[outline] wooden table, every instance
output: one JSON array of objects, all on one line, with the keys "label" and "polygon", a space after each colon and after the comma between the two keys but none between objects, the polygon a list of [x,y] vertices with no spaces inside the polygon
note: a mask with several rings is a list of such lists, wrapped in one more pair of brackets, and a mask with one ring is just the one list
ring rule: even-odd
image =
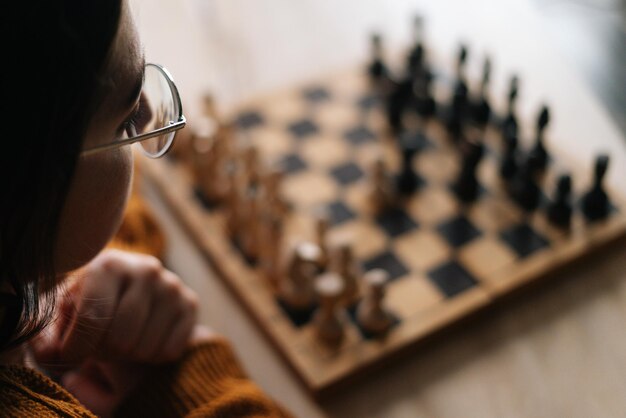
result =
[{"label": "wooden table", "polygon": [[[623,242],[605,253],[563,272],[552,283],[514,299],[506,306],[433,343],[408,358],[377,373],[319,405],[312,402],[192,244],[149,184],[145,190],[164,226],[169,240],[168,265],[198,291],[202,300],[201,319],[231,340],[252,378],[295,413],[302,417],[525,416],[623,416],[626,409],[626,246]],[[467,42],[475,59],[488,50],[494,58],[494,91],[501,91],[513,70],[521,74],[522,92],[519,102],[523,115],[533,115],[541,100],[552,104],[554,119],[550,132],[552,149],[591,166],[590,156],[603,149],[613,156],[609,179],[612,186],[626,192],[626,144],[586,85],[554,52],[533,9],[525,0],[457,2],[447,1],[430,2],[355,0],[301,0],[297,3],[280,0],[134,0],[134,5],[148,60],[165,64],[176,77],[190,117],[197,113],[199,99],[206,90],[214,92],[225,110],[256,94],[356,65],[367,57],[367,34],[373,27],[385,34],[390,49],[398,49],[409,42],[410,17],[415,9],[426,15],[429,45],[439,53],[453,54],[459,38]]]}]

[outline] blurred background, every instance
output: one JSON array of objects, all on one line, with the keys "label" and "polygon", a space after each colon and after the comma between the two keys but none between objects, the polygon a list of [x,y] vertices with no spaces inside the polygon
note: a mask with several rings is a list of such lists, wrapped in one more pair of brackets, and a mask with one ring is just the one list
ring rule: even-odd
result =
[{"label": "blurred background", "polygon": [[[402,54],[411,42],[411,19],[417,12],[425,17],[426,47],[439,58],[452,61],[461,40],[470,46],[470,71],[477,73],[484,54],[490,54],[494,63],[492,91],[502,92],[512,73],[520,74],[522,86],[519,104],[523,119],[534,115],[540,102],[552,104],[551,146],[567,157],[583,161],[582,167],[590,169],[590,156],[602,150],[613,155],[609,181],[620,190],[626,190],[626,0],[440,0],[436,1],[400,0],[131,0],[148,61],[164,64],[173,74],[185,103],[185,112],[191,120],[201,112],[201,99],[208,91],[215,96],[218,107],[225,115],[256,96],[361,65],[369,58],[369,34],[376,30],[384,36],[385,47],[391,56]],[[513,304],[486,323],[471,325],[447,342],[437,343],[409,362],[389,367],[321,405],[312,402],[228,292],[214,276],[211,269],[149,184],[144,191],[155,210],[168,238],[167,264],[202,295],[202,319],[231,340],[253,379],[296,414],[305,417],[522,416],[624,416],[626,385],[626,337],[623,326],[626,313],[623,248],[611,250],[607,256],[563,273],[572,280],[549,287],[536,297]]]}]

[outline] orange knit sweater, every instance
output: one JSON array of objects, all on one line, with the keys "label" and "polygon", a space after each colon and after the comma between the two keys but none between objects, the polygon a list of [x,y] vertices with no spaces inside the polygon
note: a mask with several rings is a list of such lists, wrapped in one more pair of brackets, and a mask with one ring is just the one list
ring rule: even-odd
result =
[{"label": "orange knit sweater", "polygon": [[[123,417],[279,417],[290,417],[283,409],[264,394],[246,377],[227,342],[223,340],[217,340],[191,348],[181,360],[176,363],[154,368],[119,408],[115,416]],[[21,366],[0,366],[0,417],[94,417],[92,413],[83,406],[69,393],[59,385],[35,370]]]}]

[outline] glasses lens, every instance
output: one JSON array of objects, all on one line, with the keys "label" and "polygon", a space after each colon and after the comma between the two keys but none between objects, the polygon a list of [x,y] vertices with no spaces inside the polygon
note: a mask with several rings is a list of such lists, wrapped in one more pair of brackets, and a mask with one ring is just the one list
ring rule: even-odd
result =
[{"label": "glasses lens", "polygon": [[[137,134],[149,132],[169,126],[179,120],[181,111],[178,100],[165,75],[159,67],[148,63],[145,70],[145,77],[144,84],[140,101],[140,121],[136,125]],[[158,157],[164,154],[169,148],[175,136],[175,132],[172,132],[140,142],[144,152],[151,157]]]}]

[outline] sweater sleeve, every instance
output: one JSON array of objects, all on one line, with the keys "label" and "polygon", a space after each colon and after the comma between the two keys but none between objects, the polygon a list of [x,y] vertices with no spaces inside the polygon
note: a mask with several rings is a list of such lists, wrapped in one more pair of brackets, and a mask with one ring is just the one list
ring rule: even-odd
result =
[{"label": "sweater sleeve", "polygon": [[150,416],[185,417],[208,417],[212,418],[231,417],[291,417],[288,413],[266,395],[252,382],[245,375],[228,343],[221,338],[192,347],[179,362],[158,367],[148,373],[140,384],[118,409],[116,416],[123,417]]}]

